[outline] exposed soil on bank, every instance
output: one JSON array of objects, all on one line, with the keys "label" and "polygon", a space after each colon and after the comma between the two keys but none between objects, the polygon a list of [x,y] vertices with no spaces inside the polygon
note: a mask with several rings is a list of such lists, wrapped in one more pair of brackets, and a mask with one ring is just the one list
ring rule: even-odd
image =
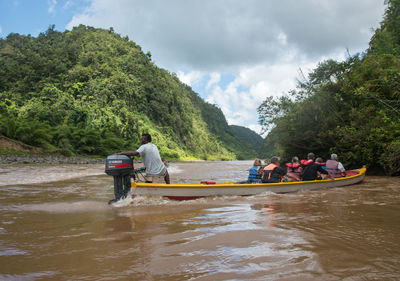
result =
[{"label": "exposed soil on bank", "polygon": [[95,158],[78,156],[76,157],[68,157],[60,155],[46,155],[44,151],[40,148],[35,147],[24,144],[20,142],[9,139],[3,136],[0,136],[0,150],[3,155],[0,155],[0,164],[38,164],[42,163],[51,164],[91,164],[104,163],[106,158]]},{"label": "exposed soil on bank", "polygon": [[12,152],[19,153],[33,153],[31,154],[39,153],[43,153],[43,149],[27,145],[23,143],[13,140],[10,139],[3,136],[0,136],[0,149],[3,151],[9,151],[11,154]]}]

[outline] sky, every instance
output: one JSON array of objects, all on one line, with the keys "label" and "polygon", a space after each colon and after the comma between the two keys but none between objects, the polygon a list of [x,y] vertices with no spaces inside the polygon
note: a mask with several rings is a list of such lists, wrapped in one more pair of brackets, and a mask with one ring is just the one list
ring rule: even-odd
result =
[{"label": "sky", "polygon": [[206,101],[221,108],[229,124],[247,127],[258,133],[262,132],[258,120],[257,107],[269,96],[280,96],[295,88],[301,72],[306,75],[316,67],[318,63],[328,59],[341,60],[366,50],[371,37],[383,18],[385,7],[384,0],[245,0],[44,0],[0,0],[0,38],[6,38],[9,33],[30,34],[34,36],[46,31],[53,23],[58,31],[70,30],[79,24],[108,29],[112,27],[116,32],[140,45],[145,53],[150,52],[156,65],[176,74],[180,80],[188,85]]}]

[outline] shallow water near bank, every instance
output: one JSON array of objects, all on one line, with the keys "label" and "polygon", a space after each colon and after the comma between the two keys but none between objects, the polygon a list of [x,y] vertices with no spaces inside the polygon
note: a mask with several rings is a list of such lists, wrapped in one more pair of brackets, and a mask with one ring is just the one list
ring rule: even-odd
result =
[{"label": "shallow water near bank", "polygon": [[[113,178],[104,174],[104,165],[98,164],[76,165],[41,165],[0,165],[0,280],[299,280],[398,280],[400,276],[400,215],[400,178],[367,176],[363,183],[348,187],[277,195],[270,193],[247,197],[225,197],[205,198],[189,201],[173,201],[161,198],[138,197],[134,199],[128,198],[112,207],[106,202],[113,197]],[[246,178],[251,161],[228,161],[224,162],[207,162],[171,163],[169,170],[173,182],[198,182],[202,180],[227,181],[238,181]]]}]

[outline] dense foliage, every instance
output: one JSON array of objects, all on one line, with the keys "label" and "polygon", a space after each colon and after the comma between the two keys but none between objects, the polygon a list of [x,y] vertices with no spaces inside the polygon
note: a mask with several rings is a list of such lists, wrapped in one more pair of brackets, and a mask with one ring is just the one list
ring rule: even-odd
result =
[{"label": "dense foliage", "polygon": [[158,146],[163,157],[171,159],[230,159],[255,157],[253,149],[248,149],[228,125],[220,109],[203,101],[191,88],[180,82],[176,75],[158,67],[152,62],[150,53],[144,54],[139,46],[126,37],[122,38],[111,30],[97,29],[81,25],[71,31],[57,32],[53,26],[37,37],[9,34],[6,39],[0,39],[0,134],[27,144],[41,147],[50,152],[56,152],[65,154],[106,155],[117,151],[136,149],[140,141],[140,135],[144,132],[149,132]]},{"label": "dense foliage", "polygon": [[250,151],[248,152],[255,151],[250,154],[253,155],[257,155],[258,158],[264,158],[266,157],[265,153],[264,144],[264,140],[260,135],[249,129],[245,127],[234,125],[230,125],[236,136],[242,140],[242,141],[249,147],[243,150],[248,151]]},{"label": "dense foliage", "polygon": [[363,54],[350,57],[345,61],[339,62],[332,60],[321,62],[315,70],[309,74],[308,78],[298,82],[298,87],[283,97],[278,98],[268,97],[258,108],[260,124],[271,131],[267,139],[270,150],[281,155],[286,161],[295,155],[304,158],[308,152],[313,152],[326,159],[330,153],[337,153],[346,167],[359,167],[365,163],[372,169],[383,169],[389,174],[393,175],[400,174],[400,19],[400,0],[390,0],[381,27],[375,31],[370,43],[370,48]]}]

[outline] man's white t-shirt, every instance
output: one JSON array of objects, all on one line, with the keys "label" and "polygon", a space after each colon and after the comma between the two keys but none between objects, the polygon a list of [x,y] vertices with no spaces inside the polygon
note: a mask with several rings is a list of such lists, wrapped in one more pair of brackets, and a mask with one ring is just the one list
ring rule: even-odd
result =
[{"label": "man's white t-shirt", "polygon": [[144,165],[146,168],[146,174],[153,175],[160,175],[166,168],[164,164],[161,159],[158,149],[155,145],[150,142],[140,146],[137,150],[142,158]]}]

